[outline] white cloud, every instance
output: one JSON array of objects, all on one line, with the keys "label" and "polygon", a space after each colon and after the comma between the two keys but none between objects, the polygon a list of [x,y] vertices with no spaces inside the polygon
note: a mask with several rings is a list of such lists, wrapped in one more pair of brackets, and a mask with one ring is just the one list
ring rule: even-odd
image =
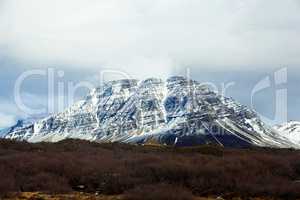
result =
[{"label": "white cloud", "polygon": [[15,124],[18,119],[27,117],[27,115],[18,109],[14,102],[4,99],[0,99],[0,129],[9,127]]},{"label": "white cloud", "polygon": [[300,6],[298,0],[205,0],[163,0],[159,1],[147,0],[92,0],[88,1],[80,0],[28,0],[24,1],[12,0],[2,0],[0,6],[0,42],[8,54],[24,61],[26,66],[39,65],[47,66],[57,64],[84,67],[121,69],[135,76],[143,77],[148,76],[165,76],[172,72],[175,68],[189,65],[206,66],[213,70],[226,67],[237,68],[248,66],[257,67],[300,65],[300,42],[298,38],[300,34]]},{"label": "white cloud", "polygon": [[9,115],[2,113],[0,113],[0,129],[3,128],[5,128],[11,126],[15,123],[15,119],[13,115]]},{"label": "white cloud", "polygon": [[[27,109],[27,110],[24,109],[21,104],[10,99],[0,99],[0,129],[14,125],[18,119],[25,119],[30,117],[34,117],[38,114],[46,114],[47,108],[45,104],[46,101],[47,103],[46,97],[24,92],[24,93],[21,94],[21,100],[24,105]],[[26,111],[29,109],[33,110],[40,109],[42,108],[46,108],[46,111],[43,113],[27,113]]]},{"label": "white cloud", "polygon": [[[43,95],[35,94],[28,92],[24,92],[26,91],[20,93],[20,98],[12,100],[4,99],[0,99],[0,112],[3,125],[4,124],[9,123],[8,119],[13,120],[14,123],[17,119],[36,118],[34,117],[44,116],[55,113],[61,112],[78,100],[81,100],[85,98],[87,88],[79,88],[72,93],[68,96],[67,91],[66,93],[58,94],[54,92],[50,99],[47,95]],[[83,92],[85,94],[82,96],[81,96]],[[80,93],[75,93],[79,91]]]}]

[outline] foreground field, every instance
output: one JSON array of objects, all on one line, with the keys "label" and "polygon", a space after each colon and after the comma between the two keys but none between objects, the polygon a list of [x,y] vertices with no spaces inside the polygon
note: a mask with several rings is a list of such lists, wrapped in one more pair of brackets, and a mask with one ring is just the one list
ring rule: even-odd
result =
[{"label": "foreground field", "polygon": [[[252,197],[260,197],[260,199],[300,199],[300,152],[295,150],[261,149],[225,149],[214,146],[204,146],[185,148],[179,148],[160,146],[134,146],[122,144],[100,144],[84,141],[68,140],[53,144],[48,143],[30,144],[23,142],[14,142],[0,139],[0,199],[59,199],[91,199],[158,200],[162,199],[173,200],[183,200],[206,199],[201,197],[212,197],[210,199],[222,198],[227,199],[248,199]],[[43,193],[33,193],[38,191]],[[34,195],[29,197],[25,195]]]},{"label": "foreground field", "polygon": [[[28,193],[24,193],[12,195],[8,198],[4,198],[3,200],[126,200],[127,198],[121,195],[109,195],[111,196],[105,195],[100,195],[84,194],[80,193],[66,194],[49,194],[41,193],[33,192],[35,193],[26,192]],[[192,197],[194,198],[190,200],[221,200],[224,198],[218,197]],[[247,200],[273,200],[275,199],[267,198],[261,198],[255,197],[257,198],[247,198]],[[236,197],[231,199],[235,200],[242,200],[242,198],[238,197]]]},{"label": "foreground field", "polygon": [[10,195],[12,197],[7,197],[2,199],[5,200],[122,200],[122,197],[118,196],[99,196],[88,194],[72,193],[74,194],[49,194],[34,192],[28,192],[26,193],[22,193],[18,194]]}]

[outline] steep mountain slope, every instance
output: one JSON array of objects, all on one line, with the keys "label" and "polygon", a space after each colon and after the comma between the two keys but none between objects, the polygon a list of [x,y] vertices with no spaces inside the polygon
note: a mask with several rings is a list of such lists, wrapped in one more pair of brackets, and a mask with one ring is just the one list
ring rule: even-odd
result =
[{"label": "steep mountain slope", "polygon": [[24,119],[19,119],[15,125],[11,127],[0,130],[0,138],[7,137],[5,136],[13,132],[16,132],[23,129],[23,128],[31,125],[35,123],[35,122],[40,120],[46,117],[48,115],[44,114],[40,114],[42,115],[37,115]]},{"label": "steep mountain slope", "polygon": [[186,145],[205,144],[209,143],[233,147],[258,146],[287,147],[299,147],[286,138],[278,134],[271,128],[265,125],[254,112],[230,98],[222,97],[211,91],[205,86],[197,82],[180,77],[171,77],[165,82],[159,79],[153,78],[142,81],[132,80],[119,80],[106,83],[103,87],[95,89],[86,99],[77,103],[61,113],[46,118],[35,123],[10,132],[5,138],[21,140],[27,140],[31,142],[47,141],[54,142],[67,138],[76,138],[104,142],[111,142],[115,141],[133,143],[156,143],[174,145]]},{"label": "steep mountain slope", "polygon": [[280,125],[275,126],[274,129],[275,129],[281,134],[285,137],[298,144],[300,144],[300,122],[294,121],[290,121],[290,122]]}]

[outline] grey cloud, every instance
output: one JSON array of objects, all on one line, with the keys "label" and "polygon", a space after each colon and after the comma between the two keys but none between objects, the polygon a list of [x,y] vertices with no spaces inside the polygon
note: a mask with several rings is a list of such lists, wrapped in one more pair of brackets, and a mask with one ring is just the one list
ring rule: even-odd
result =
[{"label": "grey cloud", "polygon": [[299,57],[300,45],[298,38],[300,31],[297,25],[300,21],[300,9],[298,0],[267,0],[263,1],[255,0],[235,0],[229,1],[205,0],[201,1],[195,0],[188,1],[174,0],[151,1],[147,0],[141,1],[124,0],[120,1],[87,1],[54,0],[45,1],[31,0],[25,1],[3,0],[0,18],[0,44],[8,48],[7,54],[28,63],[42,66],[61,63],[65,65],[95,68],[106,68],[122,70],[139,77],[162,75],[167,76],[177,67],[192,65],[202,68],[214,66],[216,70],[228,65],[232,69],[263,66],[296,65],[300,63]]},{"label": "grey cloud", "polygon": [[[7,123],[11,120],[12,114],[16,118],[23,115],[13,106],[13,88],[15,79],[25,70],[45,67],[54,67],[65,71],[64,81],[71,80],[93,79],[100,70],[117,70],[139,79],[152,76],[166,77],[172,74],[185,74],[184,68],[189,67],[194,79],[222,82],[222,77],[229,81],[235,80],[240,84],[230,89],[231,94],[244,104],[249,105],[249,98],[245,94],[245,88],[251,89],[252,84],[267,72],[272,73],[275,69],[285,66],[291,68],[289,83],[289,119],[300,118],[297,109],[299,102],[297,86],[299,81],[297,75],[299,71],[300,56],[300,0],[191,0],[187,1],[177,0],[162,0],[158,1],[148,0],[30,0],[23,1],[15,0],[0,0],[0,66],[1,70],[0,79],[1,89],[0,100],[0,112]],[[30,80],[24,84],[24,92],[40,95],[41,103],[46,98],[47,92],[44,78]],[[262,112],[272,114],[272,105],[267,109],[263,102],[267,102],[266,97],[261,97],[258,105]],[[254,74],[248,72],[253,70]]]}]

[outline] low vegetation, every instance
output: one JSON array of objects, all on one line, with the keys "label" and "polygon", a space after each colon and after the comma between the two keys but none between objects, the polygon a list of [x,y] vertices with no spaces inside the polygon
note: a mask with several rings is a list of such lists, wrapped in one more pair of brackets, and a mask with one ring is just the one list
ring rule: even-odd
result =
[{"label": "low vegetation", "polygon": [[171,200],[187,200],[192,199],[196,196],[221,196],[226,199],[237,197],[245,198],[252,197],[261,197],[281,199],[295,199],[300,198],[300,151],[285,149],[225,149],[214,146],[203,146],[187,148],[180,148],[161,146],[139,146],[113,143],[109,144],[101,144],[75,140],[67,140],[57,143],[43,143],[33,144],[4,140],[0,140],[0,194],[2,198],[20,192],[42,192],[50,194],[81,192],[102,195],[121,195],[126,200],[133,200],[137,199],[154,200],[166,199]]}]

